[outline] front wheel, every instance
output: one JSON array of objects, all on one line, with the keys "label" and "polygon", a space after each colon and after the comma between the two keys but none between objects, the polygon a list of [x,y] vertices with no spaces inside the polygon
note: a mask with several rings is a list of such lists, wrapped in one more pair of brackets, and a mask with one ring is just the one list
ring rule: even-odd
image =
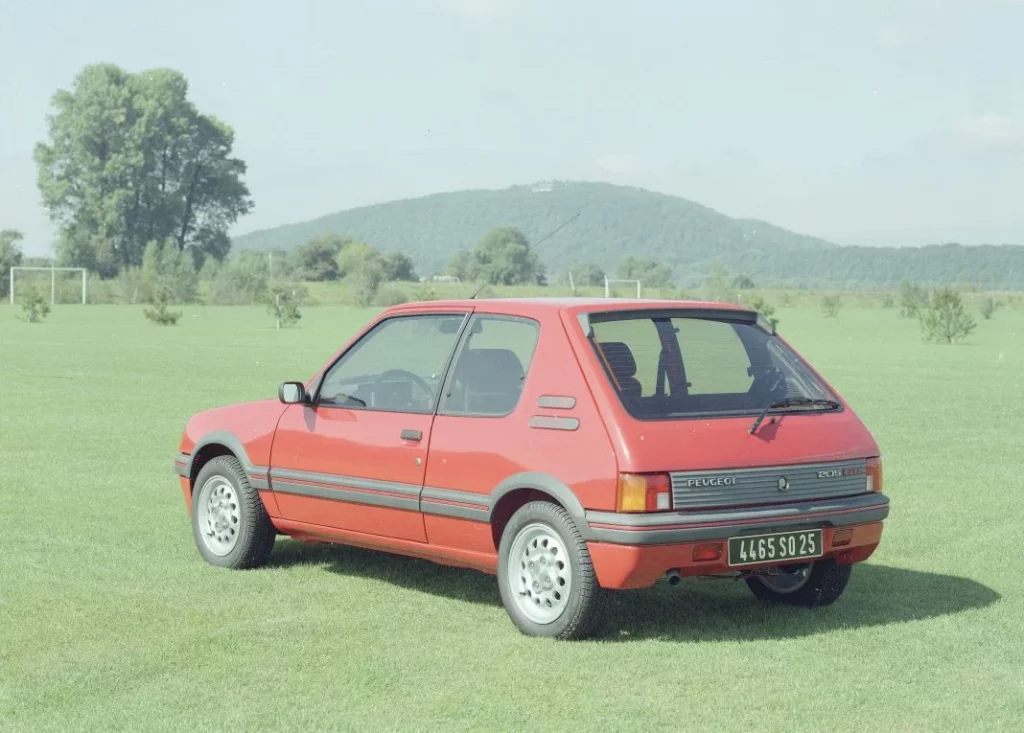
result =
[{"label": "front wheel", "polygon": [[241,463],[234,457],[225,455],[212,458],[200,471],[193,486],[192,509],[192,527],[197,548],[206,561],[216,566],[237,569],[260,567],[268,561],[275,539],[276,533],[257,491],[250,483]]},{"label": "front wheel", "polygon": [[549,502],[538,501],[526,504],[512,516],[503,532],[499,549],[498,580],[503,605],[516,626],[527,635],[571,639],[585,638],[597,630],[604,613],[606,594],[599,586],[586,544],[569,514],[561,507]]},{"label": "front wheel", "polygon": [[834,603],[844,592],[849,582],[853,566],[849,564],[839,564],[833,559],[825,559],[814,563],[775,568],[770,575],[759,575],[747,578],[746,583],[755,596],[761,600],[808,607],[823,607]]}]

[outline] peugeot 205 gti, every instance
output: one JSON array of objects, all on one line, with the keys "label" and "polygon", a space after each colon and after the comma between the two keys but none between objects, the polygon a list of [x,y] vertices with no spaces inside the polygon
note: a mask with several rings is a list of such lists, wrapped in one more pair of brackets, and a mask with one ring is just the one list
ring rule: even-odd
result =
[{"label": "peugeot 205 gti", "polygon": [[529,635],[580,638],[595,631],[609,590],[645,588],[664,577],[674,583],[684,576],[743,578],[758,599],[813,607],[829,605],[846,590],[853,564],[867,559],[878,546],[888,511],[878,446],[849,406],[757,313],[730,305],[682,301],[476,300],[403,305],[384,311],[307,382],[282,383],[277,399],[225,407],[198,414],[188,422],[175,463],[200,554],[213,565],[249,569],[267,563],[277,533],[308,542],[334,542],[408,555],[496,574],[502,602],[515,625]]}]

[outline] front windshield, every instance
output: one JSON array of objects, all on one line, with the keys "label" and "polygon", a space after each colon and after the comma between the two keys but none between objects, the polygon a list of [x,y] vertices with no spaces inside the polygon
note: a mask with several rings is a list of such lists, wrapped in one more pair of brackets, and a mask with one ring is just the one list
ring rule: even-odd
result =
[{"label": "front windshield", "polygon": [[640,419],[668,419],[705,416],[731,416],[756,414],[775,401],[790,398],[833,401],[835,397],[829,390],[784,342],[750,323],[703,318],[675,317],[662,313],[646,315],[627,314],[622,317],[606,314],[591,321],[592,340],[596,354],[627,411]]}]

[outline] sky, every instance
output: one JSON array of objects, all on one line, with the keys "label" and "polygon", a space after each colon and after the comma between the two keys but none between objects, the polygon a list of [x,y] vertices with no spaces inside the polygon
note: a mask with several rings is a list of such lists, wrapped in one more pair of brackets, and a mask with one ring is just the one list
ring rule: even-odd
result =
[{"label": "sky", "polygon": [[50,98],[89,63],[113,62],[131,71],[167,66],[185,73],[198,108],[232,125],[256,208],[233,229],[234,234],[307,219],[361,205],[449,190],[503,187],[543,180],[596,180],[640,186],[694,200],[732,216],[751,217],[845,244],[906,246],[941,242],[1024,243],[1024,0],[695,1],[685,0],[396,0],[334,1],[186,0],[157,4],[126,0],[0,0],[0,228],[21,229],[27,254],[49,253],[54,234],[36,190],[32,146],[45,137]]}]

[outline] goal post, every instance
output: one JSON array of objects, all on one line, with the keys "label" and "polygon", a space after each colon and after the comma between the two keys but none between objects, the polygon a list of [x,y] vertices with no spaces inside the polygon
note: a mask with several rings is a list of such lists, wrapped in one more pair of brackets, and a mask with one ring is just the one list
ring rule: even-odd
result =
[{"label": "goal post", "polygon": [[15,304],[15,272],[33,271],[38,272],[50,272],[50,285],[51,305],[56,305],[56,272],[81,272],[81,304],[87,304],[87,269],[76,267],[54,267],[32,266],[11,266],[9,276],[9,290],[10,304]]},{"label": "goal post", "polygon": [[609,279],[606,275],[605,280],[605,298],[611,298],[611,285],[614,283],[631,283],[636,285],[636,295],[637,299],[641,299],[641,281],[638,279]]}]

